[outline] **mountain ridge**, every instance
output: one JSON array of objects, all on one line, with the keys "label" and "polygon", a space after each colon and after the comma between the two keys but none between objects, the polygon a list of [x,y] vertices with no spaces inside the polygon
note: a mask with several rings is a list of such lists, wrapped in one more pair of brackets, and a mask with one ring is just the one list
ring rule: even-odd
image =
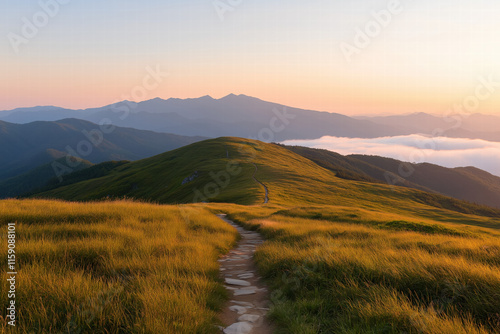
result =
[{"label": "mountain ridge", "polygon": [[[466,167],[448,168],[429,163],[412,164],[395,159],[372,155],[365,155],[353,154],[344,156],[328,150],[310,148],[298,146],[283,146],[288,149],[309,159],[321,166],[336,172],[339,177],[355,180],[396,185],[444,195],[478,204],[500,208],[500,178],[476,167]],[[410,175],[400,176],[399,170],[401,166],[411,171]]]},{"label": "mountain ridge", "polygon": [[88,160],[93,163],[98,163],[111,160],[137,160],[192,143],[206,138],[200,137],[189,137],[163,133],[158,133],[130,128],[115,127],[107,130],[96,124],[87,121],[76,119],[67,119],[57,122],[38,121],[26,124],[17,124],[0,121],[0,155],[10,158],[0,160],[0,181],[23,174],[37,167],[65,156],[71,156]]},{"label": "mountain ridge", "polygon": [[259,141],[232,137],[224,137],[194,143],[172,151],[117,167],[105,175],[47,191],[35,194],[36,197],[83,201],[125,197],[170,204],[205,202],[231,203],[249,205],[263,203],[265,198],[264,188],[253,179],[256,165],[258,169],[255,177],[269,189],[269,204],[286,205],[318,205],[336,203],[336,205],[353,205],[367,208],[394,211],[393,206],[397,204],[398,210],[414,210],[422,205],[431,206],[440,210],[449,210],[470,214],[478,213],[496,216],[500,215],[500,210],[484,206],[480,206],[441,195],[403,187],[394,187],[386,184],[339,178],[336,173],[280,145],[264,143]]},{"label": "mountain ridge", "polygon": [[[22,124],[38,120],[53,121],[69,118],[76,118],[98,123],[104,120],[109,120],[116,126],[137,128],[137,129],[191,136],[219,137],[224,136],[264,139],[258,136],[263,129],[271,129],[272,137],[269,141],[280,141],[290,139],[315,139],[326,135],[353,138],[371,138],[422,133],[455,137],[500,141],[500,117],[480,114],[439,116],[421,112],[403,115],[350,117],[339,112],[321,111],[291,107],[280,103],[272,102],[242,94],[237,95],[232,93],[218,99],[207,95],[196,98],[181,99],[177,98],[162,99],[158,97],[140,102],[124,101],[96,108],[78,109],[68,109],[57,107],[45,107],[23,108],[0,112],[0,120]],[[296,117],[285,122],[285,128],[280,123],[273,120],[280,113],[287,113]],[[272,129],[271,121],[278,124]],[[278,116],[278,121],[283,118]]]},{"label": "mountain ridge", "polygon": [[[262,129],[270,129],[273,137],[268,141],[302,138],[312,138],[317,136],[328,135],[375,137],[383,135],[393,135],[402,134],[398,130],[389,126],[376,124],[370,121],[358,120],[338,113],[334,113],[289,107],[279,103],[269,102],[253,97],[242,94],[238,95],[230,94],[218,99],[214,99],[209,96],[191,99],[179,99],[171,98],[167,100],[157,98],[136,103],[132,103],[124,101],[111,105],[81,110],[61,109],[33,113],[20,111],[8,114],[0,111],[0,120],[16,123],[25,123],[37,120],[54,121],[65,118],[78,118],[97,123],[105,119],[111,120],[114,125],[124,127],[132,127],[138,129],[192,136],[196,135],[208,137],[233,136],[263,139],[258,137]],[[280,122],[285,120],[284,125]]]}]

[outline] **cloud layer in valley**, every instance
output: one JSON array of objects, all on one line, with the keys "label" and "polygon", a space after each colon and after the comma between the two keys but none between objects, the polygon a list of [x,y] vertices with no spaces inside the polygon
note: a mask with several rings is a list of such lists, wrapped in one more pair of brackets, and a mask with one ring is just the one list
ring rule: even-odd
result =
[{"label": "cloud layer in valley", "polygon": [[325,149],[345,155],[352,154],[376,155],[416,163],[427,162],[447,167],[458,167],[473,166],[487,171],[500,177],[500,142],[493,142],[482,140],[459,138],[435,137],[428,137],[421,135],[409,135],[407,136],[384,137],[371,139],[355,138],[346,138],[326,136],[316,140],[287,140],[283,144]]}]

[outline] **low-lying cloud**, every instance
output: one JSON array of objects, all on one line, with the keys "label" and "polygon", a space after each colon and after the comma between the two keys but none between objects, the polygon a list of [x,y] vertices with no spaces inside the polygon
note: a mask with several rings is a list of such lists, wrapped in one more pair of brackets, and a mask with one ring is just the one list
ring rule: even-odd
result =
[{"label": "low-lying cloud", "polygon": [[500,177],[500,142],[493,142],[475,139],[438,137],[428,137],[421,135],[409,135],[407,136],[384,137],[371,139],[334,137],[328,136],[313,140],[286,140],[283,144],[325,149],[339,153],[343,155],[354,154],[375,155],[392,158],[413,163],[420,163],[427,162],[447,167],[460,167],[473,166],[487,171]]}]

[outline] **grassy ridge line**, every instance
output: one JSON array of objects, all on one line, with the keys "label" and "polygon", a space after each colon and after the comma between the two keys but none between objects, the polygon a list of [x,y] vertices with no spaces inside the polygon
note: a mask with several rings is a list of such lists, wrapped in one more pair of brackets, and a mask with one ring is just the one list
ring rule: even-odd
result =
[{"label": "grassy ridge line", "polygon": [[[332,171],[319,166],[312,161],[277,145],[239,138],[225,137],[195,143],[170,152],[115,168],[108,175],[59,188],[36,195],[41,197],[83,201],[107,198],[120,198],[125,197],[161,203],[192,203],[198,201],[241,204],[245,205],[260,204],[263,190],[252,178],[254,170],[253,163],[258,167],[258,179],[267,186],[272,193],[271,203],[284,206],[297,205],[337,205],[359,207],[383,212],[402,213],[411,212],[420,217],[428,212],[430,217],[440,213],[443,217],[464,217],[460,213],[478,216],[490,216],[494,224],[500,216],[500,210],[476,205],[439,195],[406,188],[338,178]],[[237,172],[229,175],[228,170],[234,167]],[[197,176],[189,182],[184,182],[189,176]],[[485,222],[484,227],[491,223]]]},{"label": "grassy ridge line", "polygon": [[[0,224],[3,228],[10,222],[16,222],[17,244],[17,277],[18,333],[48,332],[53,333],[69,332],[94,333],[217,333],[217,315],[226,294],[219,278],[218,256],[233,247],[237,237],[236,231],[201,206],[163,206],[125,201],[97,203],[72,203],[53,201],[23,200],[0,200]],[[6,267],[6,242],[1,242],[0,267]],[[6,308],[7,285],[3,283],[0,287],[1,304]],[[5,332],[6,324],[2,321],[0,328]]]},{"label": "grassy ridge line", "polygon": [[[288,149],[309,159],[321,166],[334,172],[340,178],[378,183],[388,183],[440,194],[489,206],[500,208],[500,178],[489,173],[473,167],[457,168],[448,168],[428,163],[412,164],[394,159],[377,156],[355,155],[343,156],[337,153],[322,149],[318,149],[296,146],[283,146]],[[408,177],[404,178],[399,175],[402,167],[412,173]]]},{"label": "grassy ridge line", "polygon": [[268,241],[257,251],[256,258],[260,270],[271,283],[273,308],[271,315],[285,333],[498,333],[500,322],[500,235],[497,230],[435,221],[431,224],[412,221],[406,216],[382,216],[362,209],[324,206],[319,216],[318,207],[284,208],[263,208],[225,207],[232,219],[252,229],[260,230]]},{"label": "grassy ridge line", "polygon": [[[229,142],[223,139],[205,141],[200,145],[193,144],[146,159],[135,162],[116,168],[107,175],[33,195],[39,197],[81,201],[97,200],[109,197],[114,198],[125,197],[154,202],[174,204],[206,201],[215,202],[235,202],[241,204],[255,204],[260,202],[260,186],[253,181],[252,176],[254,169],[247,157],[243,157],[240,151],[242,146],[251,141],[242,139]],[[228,185],[222,175],[234,168],[237,172],[230,173]],[[198,175],[190,182],[183,181],[193,175]]]}]

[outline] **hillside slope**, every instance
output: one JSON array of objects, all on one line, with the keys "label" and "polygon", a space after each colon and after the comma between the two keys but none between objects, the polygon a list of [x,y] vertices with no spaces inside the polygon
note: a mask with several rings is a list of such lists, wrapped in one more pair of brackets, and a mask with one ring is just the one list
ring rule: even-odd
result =
[{"label": "hillside slope", "polygon": [[[441,194],[463,200],[484,205],[500,208],[500,178],[482,170],[473,167],[461,168],[447,168],[428,163],[410,164],[394,159],[376,156],[356,155],[345,156],[326,150],[295,146],[285,146],[286,148],[311,160],[323,167],[333,171],[341,178],[379,183],[387,183]],[[404,178],[398,175],[401,166],[412,171],[411,175]]]},{"label": "hillside slope", "polygon": [[[55,168],[60,168],[59,176],[63,179],[66,174],[70,171],[76,172],[93,166],[93,164],[88,161],[79,159],[77,164],[75,164],[73,168],[69,168],[66,158],[59,158],[50,163],[42,165],[26,173],[1,181],[0,182],[0,199],[16,197],[44,187],[49,181],[53,179],[59,182],[59,178],[56,176],[56,172],[54,170],[54,166],[58,166]],[[76,162],[77,158],[72,161]]]},{"label": "hillside slope", "polygon": [[100,129],[99,125],[85,121],[73,119],[67,119],[56,122],[36,122],[20,125],[0,121],[0,155],[9,159],[0,159],[0,180],[2,180],[28,172],[37,167],[70,154],[94,163],[98,163],[111,160],[136,160],[148,157],[204,139],[200,137],[187,137],[169,134],[125,128],[116,127],[101,137],[97,135],[95,131]]},{"label": "hillside slope", "polygon": [[339,178],[331,171],[318,165],[314,162],[277,145],[239,138],[218,138],[197,143],[172,151],[115,168],[105,176],[80,182],[41,193],[35,196],[71,200],[95,200],[105,198],[118,198],[123,196],[165,203],[220,202],[243,204],[260,204],[264,202],[264,189],[252,177],[255,171],[254,163],[258,168],[256,177],[269,188],[269,203],[283,205],[317,205],[321,204],[349,206],[384,212],[412,212],[420,216],[432,215],[434,217],[441,214],[451,221],[455,218],[459,221],[464,221],[463,215],[454,216],[456,213],[477,214],[500,218],[500,210],[475,205],[439,195],[402,187],[392,187],[387,185]]},{"label": "hillside slope", "polygon": [[[411,175],[404,178],[399,177],[395,185],[402,185],[415,188],[430,189],[435,192],[456,198],[495,207],[500,208],[500,178],[482,170],[473,167],[461,168],[447,168],[428,163],[411,164]],[[350,157],[368,164],[375,166],[388,172],[394,177],[398,174],[398,170],[402,163],[401,161],[382,157],[358,155],[352,155]],[[359,165],[363,172],[378,180],[385,181],[385,172],[381,174],[365,168]]]}]

